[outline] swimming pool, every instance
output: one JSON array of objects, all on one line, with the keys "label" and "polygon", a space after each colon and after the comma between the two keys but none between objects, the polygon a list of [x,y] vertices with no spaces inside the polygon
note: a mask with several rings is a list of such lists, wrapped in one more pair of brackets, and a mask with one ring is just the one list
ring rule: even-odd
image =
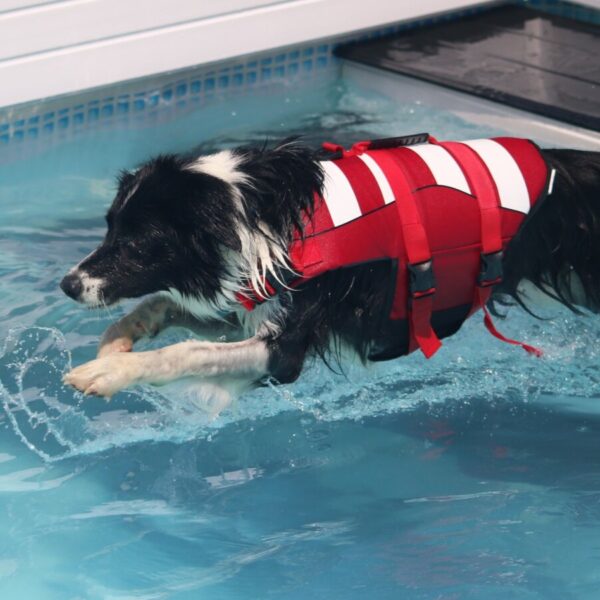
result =
[{"label": "swimming pool", "polygon": [[[62,371],[93,357],[99,334],[123,309],[90,313],[61,295],[57,284],[66,269],[97,244],[104,231],[103,212],[112,199],[115,172],[159,152],[184,150],[199,144],[206,150],[302,132],[315,145],[326,139],[347,143],[357,139],[428,130],[442,138],[470,138],[501,133],[534,135],[545,144],[594,146],[597,137],[401,78],[348,68],[327,77],[302,80],[240,96],[223,94],[197,108],[169,103],[168,112],[152,120],[117,120],[51,137],[11,141],[0,148],[0,462],[0,592],[4,598],[221,599],[261,598],[554,599],[596,599],[600,573],[600,382],[598,376],[600,322],[594,317],[577,318],[552,307],[553,321],[537,321],[514,308],[501,328],[546,350],[543,360],[532,359],[488,336],[476,316],[428,363],[419,354],[364,370],[348,364],[346,376],[329,373],[320,363],[309,367],[296,385],[256,390],[212,422],[181,386],[135,389],[110,401],[82,398],[60,384]],[[147,347],[186,335],[173,331]]]}]

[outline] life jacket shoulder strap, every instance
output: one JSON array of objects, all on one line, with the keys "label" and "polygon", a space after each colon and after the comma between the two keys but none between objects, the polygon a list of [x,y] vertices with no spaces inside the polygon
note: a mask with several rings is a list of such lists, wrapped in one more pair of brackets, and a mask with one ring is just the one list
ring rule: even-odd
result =
[{"label": "life jacket shoulder strap", "polygon": [[529,353],[539,357],[543,354],[540,350],[532,346],[519,341],[508,338],[498,331],[486,306],[490,298],[493,285],[502,282],[502,258],[503,254],[501,206],[498,192],[493,178],[485,164],[479,157],[468,145],[457,142],[443,142],[432,141],[448,151],[462,170],[477,201],[480,209],[481,227],[481,267],[479,276],[475,284],[473,302],[469,315],[480,309],[484,311],[484,324],[487,330],[495,337],[506,343],[519,346]]},{"label": "life jacket shoulder strap", "polygon": [[409,279],[409,328],[411,340],[415,342],[428,359],[443,345],[430,324],[433,307],[433,296],[436,292],[431,252],[426,230],[422,222],[412,189],[402,165],[392,154],[383,150],[368,153],[385,173],[395,198],[395,202],[402,233],[404,247],[408,261],[407,267]]}]

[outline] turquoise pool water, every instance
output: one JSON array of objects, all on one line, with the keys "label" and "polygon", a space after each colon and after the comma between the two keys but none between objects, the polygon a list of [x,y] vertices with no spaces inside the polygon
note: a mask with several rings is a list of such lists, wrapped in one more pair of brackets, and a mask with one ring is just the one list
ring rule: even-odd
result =
[{"label": "turquoise pool water", "polygon": [[[346,378],[329,372],[320,364],[310,365],[296,385],[254,391],[212,422],[182,386],[136,389],[106,401],[82,397],[60,385],[62,371],[93,357],[99,334],[124,308],[89,313],[63,296],[57,286],[63,273],[97,244],[104,232],[103,212],[112,199],[115,172],[158,152],[184,150],[199,144],[206,150],[300,132],[313,144],[329,139],[345,143],[362,138],[429,130],[443,139],[523,132],[510,113],[486,122],[477,110],[451,110],[432,87],[386,78],[396,91],[395,98],[373,89],[370,80],[349,76],[322,86],[314,83],[238,98],[226,98],[196,111],[176,112],[165,122],[116,124],[74,134],[48,144],[24,141],[0,148],[0,596],[13,599],[358,599],[596,599],[600,582],[600,437],[599,320],[546,308],[553,321],[537,321],[515,309],[500,328],[545,349],[546,357],[538,361],[489,337],[476,316],[429,363],[417,355],[364,370],[348,364]],[[543,141],[564,143],[563,135],[549,128]],[[184,337],[184,332],[172,332],[145,347]]]}]

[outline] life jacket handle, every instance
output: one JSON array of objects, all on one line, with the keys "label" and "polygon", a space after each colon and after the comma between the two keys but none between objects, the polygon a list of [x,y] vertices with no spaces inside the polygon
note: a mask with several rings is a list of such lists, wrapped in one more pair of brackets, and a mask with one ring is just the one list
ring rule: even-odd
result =
[{"label": "life jacket handle", "polygon": [[369,150],[378,150],[409,146],[427,143],[435,143],[438,141],[427,133],[419,133],[410,135],[361,141],[354,143],[350,149],[345,149],[342,145],[330,142],[323,142],[322,147],[325,151],[334,154],[331,159],[342,158],[346,158],[352,156],[358,156]]}]

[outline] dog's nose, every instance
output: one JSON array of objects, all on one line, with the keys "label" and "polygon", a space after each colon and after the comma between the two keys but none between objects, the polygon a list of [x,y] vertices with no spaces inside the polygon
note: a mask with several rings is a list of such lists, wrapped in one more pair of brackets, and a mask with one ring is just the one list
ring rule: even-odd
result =
[{"label": "dog's nose", "polygon": [[70,273],[65,276],[61,282],[60,286],[64,293],[71,298],[77,300],[81,294],[83,289],[83,285],[81,279],[78,275],[74,273]]}]

